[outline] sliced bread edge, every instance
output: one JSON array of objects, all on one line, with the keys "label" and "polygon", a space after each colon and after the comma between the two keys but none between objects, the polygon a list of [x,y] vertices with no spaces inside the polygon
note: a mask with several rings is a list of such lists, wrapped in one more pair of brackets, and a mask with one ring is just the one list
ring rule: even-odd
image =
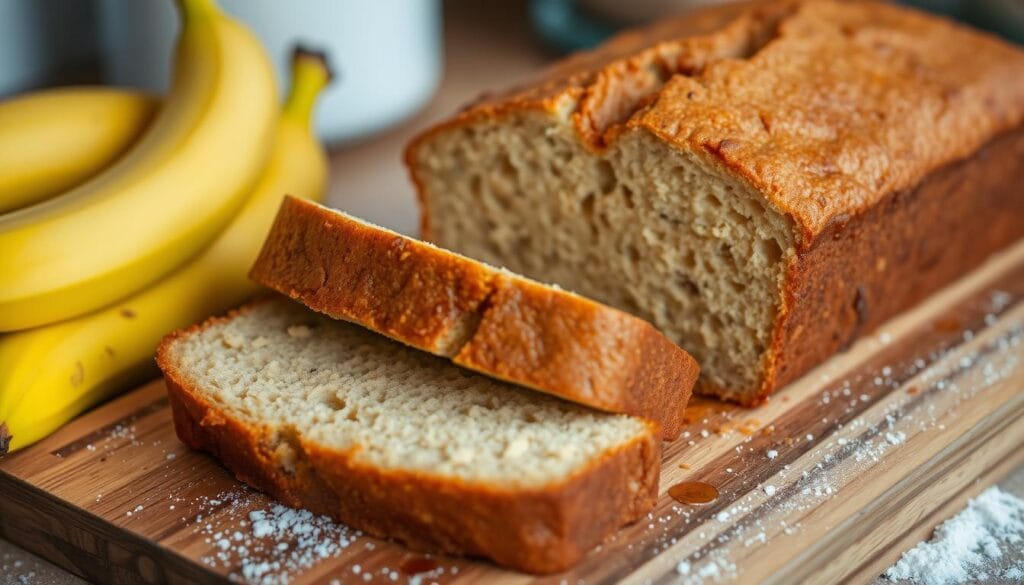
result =
[{"label": "sliced bread edge", "polygon": [[506,381],[602,410],[644,417],[659,423],[663,438],[675,440],[684,424],[684,411],[700,369],[693,358],[642,319],[553,286],[545,285],[396,233],[311,202],[289,197],[284,202],[249,277],[333,318],[354,322],[411,346],[452,359],[461,366]]},{"label": "sliced bread edge", "polygon": [[353,461],[352,453],[330,448],[300,437],[289,437],[295,457],[283,465],[273,442],[274,428],[245,422],[207,396],[187,373],[188,364],[179,363],[173,352],[174,345],[211,326],[233,319],[251,309],[253,304],[168,335],[158,348],[157,361],[165,377],[176,433],[187,446],[211,453],[242,481],[287,504],[327,515],[374,536],[393,538],[416,550],[487,557],[506,567],[539,574],[562,571],[576,563],[588,551],[621,526],[631,523],[652,509],[657,498],[660,463],[660,443],[651,424],[648,432],[602,455],[563,481],[537,488],[509,489],[400,470],[380,469]]}]

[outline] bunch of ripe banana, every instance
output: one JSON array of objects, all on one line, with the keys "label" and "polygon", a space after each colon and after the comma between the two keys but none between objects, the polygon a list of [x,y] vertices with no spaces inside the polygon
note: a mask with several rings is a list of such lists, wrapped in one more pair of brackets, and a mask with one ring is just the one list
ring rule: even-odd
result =
[{"label": "bunch of ripe banana", "polygon": [[224,15],[211,0],[178,0],[183,19],[171,89],[162,100],[120,90],[82,88],[46,91],[0,103],[0,454],[24,447],[46,436],[79,413],[154,372],[153,351],[164,334],[236,305],[259,290],[246,277],[285,193],[320,199],[326,187],[327,157],[309,128],[313,104],[331,76],[322,56],[297,50],[293,61],[291,93],[280,110],[271,66],[261,44],[242,26]]}]

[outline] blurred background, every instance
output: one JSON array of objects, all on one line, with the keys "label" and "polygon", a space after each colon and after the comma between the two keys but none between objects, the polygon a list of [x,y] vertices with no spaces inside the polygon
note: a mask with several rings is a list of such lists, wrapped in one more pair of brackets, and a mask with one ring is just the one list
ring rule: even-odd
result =
[{"label": "blurred background", "polygon": [[[471,0],[296,0],[286,3],[273,0],[220,0],[225,9],[249,24],[271,51],[281,77],[292,41],[299,40],[326,48],[342,79],[325,94],[317,113],[317,131],[332,147],[332,184],[328,203],[406,233],[417,233],[417,217],[413,196],[399,157],[406,141],[421,129],[456,110],[485,88],[500,88],[520,81],[563,53],[592,46],[622,28],[718,0],[492,0],[484,3]],[[159,93],[167,87],[170,55],[178,21],[168,0],[0,0],[0,97],[45,86],[90,83],[132,86]],[[903,0],[910,4],[957,18],[1024,43],[1024,0]]]}]

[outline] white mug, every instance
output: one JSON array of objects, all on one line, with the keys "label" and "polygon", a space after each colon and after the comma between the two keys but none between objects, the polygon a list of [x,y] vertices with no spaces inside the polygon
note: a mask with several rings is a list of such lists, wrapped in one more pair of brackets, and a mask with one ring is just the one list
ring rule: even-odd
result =
[{"label": "white mug", "polygon": [[[282,92],[286,92],[291,51],[296,41],[326,52],[336,73],[335,82],[327,88],[318,105],[316,126],[321,138],[333,143],[349,141],[386,128],[412,115],[431,98],[440,79],[442,66],[441,11],[440,0],[241,0],[218,0],[222,8],[246,24],[260,38],[273,58]],[[168,86],[171,56],[180,20],[172,0],[101,0],[101,22],[107,82],[161,92]]]}]

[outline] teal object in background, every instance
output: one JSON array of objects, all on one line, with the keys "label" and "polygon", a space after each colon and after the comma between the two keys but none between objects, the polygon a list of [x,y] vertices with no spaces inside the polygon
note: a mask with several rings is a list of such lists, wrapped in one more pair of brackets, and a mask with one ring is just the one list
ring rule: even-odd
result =
[{"label": "teal object in background", "polygon": [[[530,0],[530,14],[535,30],[548,46],[560,53],[565,53],[593,47],[622,28],[628,28],[623,23],[615,22],[587,11],[577,0]],[[952,17],[977,27],[994,32],[1024,45],[1024,0],[899,0],[904,4]]]},{"label": "teal object in background", "polygon": [[971,9],[968,16],[970,22],[978,26],[998,33],[1019,43],[1024,45],[1024,0],[972,0]]},{"label": "teal object in background", "polygon": [[965,13],[967,4],[962,0],[898,0],[903,4],[957,18],[961,18]]},{"label": "teal object in background", "polygon": [[992,31],[1018,43],[1024,44],[1024,0],[901,0],[905,4],[950,16],[982,29]]},{"label": "teal object in background", "polygon": [[586,13],[577,3],[571,0],[531,0],[530,14],[535,30],[546,44],[559,53],[567,53],[592,47],[598,44],[618,30],[619,26]]}]

